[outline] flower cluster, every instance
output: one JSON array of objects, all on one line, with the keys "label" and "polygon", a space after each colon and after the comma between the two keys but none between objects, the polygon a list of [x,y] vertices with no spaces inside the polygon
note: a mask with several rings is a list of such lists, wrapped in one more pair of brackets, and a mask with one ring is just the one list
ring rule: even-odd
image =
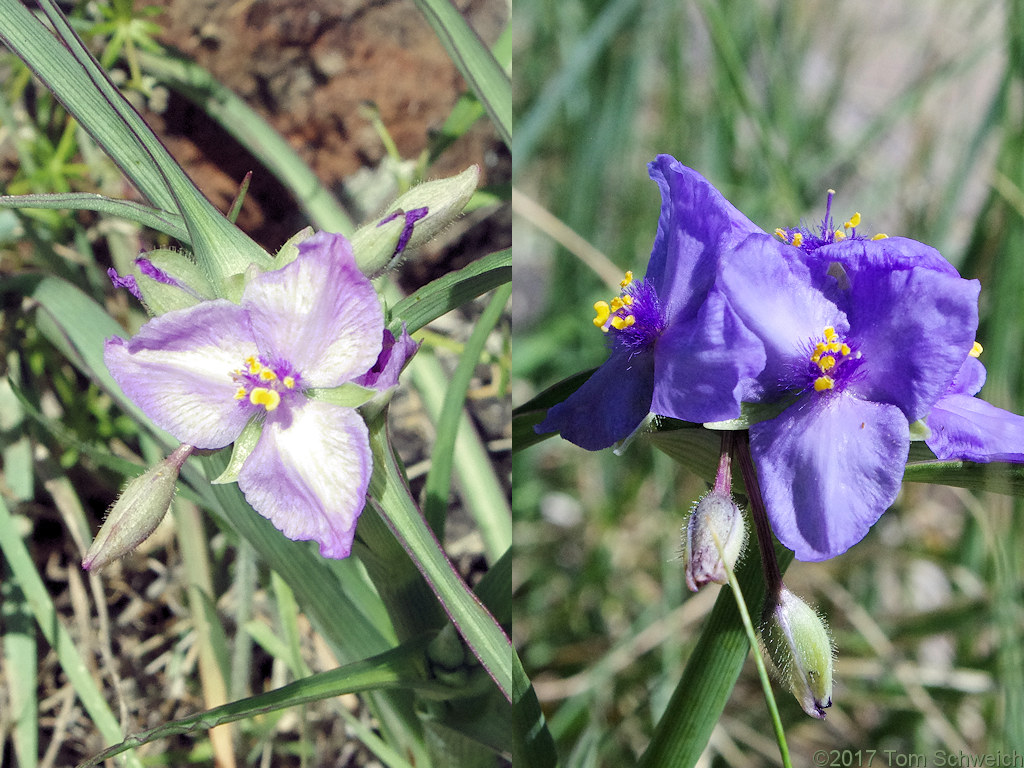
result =
[{"label": "flower cluster", "polygon": [[862,235],[858,213],[836,228],[831,219],[832,194],[821,227],[780,229],[771,236],[750,222],[699,174],[662,154],[648,166],[662,193],[661,217],[645,279],[623,281],[623,294],[611,304],[598,303],[596,323],[609,337],[610,357],[578,391],[549,411],[537,432],[555,432],[590,451],[605,448],[630,435],[650,413],[701,424],[739,418],[744,404],[773,404],[775,416],[749,425],[750,446],[773,532],[801,560],[822,560],[840,554],[859,541],[896,498],[907,460],[913,424],[921,424],[928,446],[938,458],[978,461],[1024,461],[1024,419],[975,398],[984,381],[984,367],[977,358],[978,281],[964,279],[934,248],[906,238]]}]

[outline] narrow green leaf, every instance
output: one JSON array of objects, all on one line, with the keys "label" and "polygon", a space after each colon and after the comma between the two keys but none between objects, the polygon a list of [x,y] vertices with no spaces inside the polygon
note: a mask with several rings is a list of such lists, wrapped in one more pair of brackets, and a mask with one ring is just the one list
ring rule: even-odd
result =
[{"label": "narrow green leaf", "polygon": [[[436,421],[437,432],[431,456],[431,465],[425,485],[423,511],[428,522],[439,537],[443,538],[444,524],[447,513],[457,435],[468,389],[488,336],[501,318],[511,293],[511,283],[499,288],[477,322],[470,337],[467,341],[457,367],[449,379],[440,414]],[[494,562],[511,546],[511,514],[489,520],[480,527],[489,561]],[[489,463],[485,453],[479,460]],[[462,464],[459,469],[464,472],[470,469]]]},{"label": "narrow green leaf", "polygon": [[149,154],[109,103],[97,93],[97,88],[87,71],[77,63],[71,54],[19,0],[0,0],[0,37],[54,93],[85,129],[99,143],[133,183],[157,208],[176,212],[178,208],[163,177]]},{"label": "narrow green leaf", "polygon": [[122,95],[74,32],[69,22],[52,0],[40,0],[40,5],[64,45],[60,45],[33,16],[14,0],[0,0],[0,33],[12,48],[40,78],[98,143],[158,208],[178,211],[184,219],[197,260],[214,276],[240,273],[252,262],[265,269],[273,265],[270,256],[216,210],[173,159],[135,109]]},{"label": "narrow green leaf", "polygon": [[506,144],[511,147],[512,110],[510,78],[479,37],[449,0],[415,0],[417,6],[425,16],[461,73],[485,107]]},{"label": "narrow green leaf", "polygon": [[[683,675],[672,696],[666,711],[659,721],[655,734],[640,762],[640,768],[690,768],[697,763],[735,685],[750,647],[735,600],[729,590],[722,590],[688,661]],[[759,554],[751,553],[742,563],[736,575],[747,605],[759,609],[764,599],[765,586]],[[780,567],[784,571],[794,556],[787,550],[776,548]]]},{"label": "narrow green leaf", "polygon": [[8,568],[0,568],[4,578],[0,582],[0,626],[3,630],[0,640],[6,671],[6,686],[9,704],[8,720],[11,724],[15,758],[23,768],[34,768],[38,763],[38,736],[39,732],[37,691],[38,687],[38,658],[35,629],[30,608],[17,579],[9,577]]},{"label": "narrow green leaf", "polygon": [[271,691],[224,705],[141,732],[80,764],[78,768],[96,765],[129,749],[163,738],[205,730],[224,724],[282,709],[350,693],[384,689],[412,689],[443,698],[450,692],[446,687],[423,680],[420,670],[425,641],[408,643],[375,656],[299,680]]},{"label": "narrow green leaf", "polygon": [[69,193],[63,194],[0,196],[0,208],[18,208],[72,210],[89,210],[119,217],[162,232],[186,244],[190,242],[187,229],[180,215],[150,207],[133,201],[118,200],[91,193]]},{"label": "narrow green leaf", "polygon": [[[511,543],[511,513],[506,492],[496,474],[487,450],[469,416],[463,411],[459,413],[455,445],[454,466],[464,504],[477,524],[485,540],[489,559],[502,555]],[[431,418],[437,422],[441,419],[441,413],[449,385],[448,376],[435,357],[425,355],[414,359],[409,369],[410,376]]]},{"label": "narrow green leaf", "polygon": [[385,432],[386,427],[378,422],[370,431],[371,448],[374,455],[374,469],[370,486],[370,500],[416,564],[464,639],[508,700],[513,701],[528,682],[508,636],[459,576],[413,502]]},{"label": "narrow green leaf", "polygon": [[444,275],[397,302],[391,309],[390,315],[392,319],[389,326],[393,332],[399,333],[404,322],[409,333],[413,333],[435,319],[512,279],[511,248],[486,255],[461,269]]}]

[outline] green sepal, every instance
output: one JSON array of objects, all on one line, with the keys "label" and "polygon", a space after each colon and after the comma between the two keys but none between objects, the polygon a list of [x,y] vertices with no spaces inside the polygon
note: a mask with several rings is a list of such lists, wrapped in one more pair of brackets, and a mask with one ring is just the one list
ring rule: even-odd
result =
[{"label": "green sepal", "polygon": [[343,407],[358,408],[371,400],[378,394],[378,390],[362,387],[351,382],[332,388],[313,388],[305,391],[308,398]]},{"label": "green sepal", "polygon": [[247,424],[239,436],[235,441],[230,459],[226,468],[217,478],[209,481],[213,484],[225,484],[237,481],[244,463],[255,447],[261,435],[263,427],[263,420],[254,416]]},{"label": "green sepal", "polygon": [[[388,269],[391,265],[400,237],[406,226],[404,208],[400,216],[383,224],[376,221],[359,228],[352,236],[352,245],[356,260],[364,274],[373,277]],[[418,221],[414,226],[414,230],[419,225]]]},{"label": "green sepal", "polygon": [[179,285],[168,284],[147,276],[141,270],[137,261],[133,269],[133,274],[144,304],[152,315],[161,315],[173,310],[194,306],[202,301],[215,298],[216,292],[202,269],[183,252],[166,249],[161,249],[141,255],[145,259],[177,281]]},{"label": "green sepal", "polygon": [[923,441],[929,439],[931,436],[931,431],[924,419],[921,419],[914,422],[909,425],[910,435],[910,441]]},{"label": "green sepal", "polygon": [[738,418],[717,422],[709,422],[702,425],[708,429],[726,431],[748,429],[751,425],[774,418],[799,399],[797,395],[791,395],[770,403],[741,403],[741,414]]},{"label": "green sepal", "polygon": [[277,269],[283,268],[295,260],[299,253],[298,245],[314,235],[313,227],[307,226],[288,239],[281,247],[276,254],[274,261],[274,268]]}]

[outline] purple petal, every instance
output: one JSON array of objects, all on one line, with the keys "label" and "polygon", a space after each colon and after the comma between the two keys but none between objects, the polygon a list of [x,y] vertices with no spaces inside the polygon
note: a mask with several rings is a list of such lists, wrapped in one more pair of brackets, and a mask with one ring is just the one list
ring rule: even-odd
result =
[{"label": "purple petal", "polygon": [[847,310],[851,328],[848,340],[863,356],[863,376],[854,386],[858,396],[899,406],[911,422],[922,418],[946,391],[973,346],[978,322],[977,302],[981,284],[944,272],[926,268],[898,269],[874,266],[847,270],[850,286]]},{"label": "purple petal", "polygon": [[319,543],[321,556],[332,558],[344,558],[350,554],[358,517],[363,508],[372,467],[367,428],[356,411],[316,401],[308,401],[300,407],[291,409],[287,429],[279,419],[268,419],[257,445],[244,463],[238,479],[239,487],[255,510],[268,519],[291,540],[313,540]]},{"label": "purple petal", "polygon": [[958,277],[959,273],[936,249],[914,240],[901,237],[893,237],[876,240],[862,239],[848,239],[815,250],[810,259],[826,265],[832,262],[838,262],[848,269],[857,269],[871,266],[889,270],[920,267]]},{"label": "purple petal", "polygon": [[925,442],[940,460],[958,459],[984,463],[992,461],[1024,462],[1024,417],[996,407],[981,399],[964,394],[951,394],[938,401],[926,420],[932,434]]},{"label": "purple petal", "polygon": [[397,386],[399,375],[408,359],[415,353],[420,345],[411,338],[403,325],[402,334],[397,340],[388,328],[383,331],[383,342],[381,351],[375,364],[366,374],[355,379],[354,383],[360,386],[381,391]]},{"label": "purple petal", "polygon": [[802,400],[771,420],[753,425],[750,430],[751,449],[774,533],[786,547],[795,550],[797,559],[815,561],[834,557],[858,542],[897,497],[909,448],[908,421],[895,406],[864,401],[847,394],[824,399]]},{"label": "purple petal", "polygon": [[261,274],[248,284],[243,295],[242,305],[249,313],[254,335],[260,344],[260,350],[269,360],[285,360],[301,373],[305,386],[334,387],[350,381],[368,371],[378,358],[383,334],[383,313],[372,285],[355,264],[350,244],[342,235],[320,232],[299,244],[299,256],[284,268]]},{"label": "purple petal", "polygon": [[183,443],[206,449],[223,447],[235,439],[247,422],[249,412],[239,408],[234,396],[237,386],[232,376],[247,356],[256,354],[257,350],[242,308],[226,300],[213,300],[150,319],[129,341],[116,336],[107,340],[104,352],[105,364],[124,392],[159,426]]},{"label": "purple petal", "polygon": [[141,301],[142,297],[141,292],[139,291],[135,277],[131,275],[121,276],[118,274],[115,268],[111,267],[107,271],[108,276],[115,288],[128,290],[135,298]]},{"label": "purple petal", "polygon": [[982,389],[987,377],[987,372],[984,365],[976,357],[968,356],[963,362],[959,371],[947,391],[946,395],[958,394],[975,395]]},{"label": "purple petal", "polygon": [[587,450],[601,450],[630,435],[650,411],[654,381],[654,356],[649,353],[629,354],[627,350],[615,349],[609,358],[581,387],[562,403],[550,408],[544,421],[534,427],[538,434],[556,431],[565,439]]},{"label": "purple petal", "polygon": [[393,258],[401,254],[407,245],[413,233],[414,224],[428,214],[428,207],[421,207],[407,211],[397,211],[378,222],[377,228],[401,216],[405,216],[405,224],[399,238],[391,258]]},{"label": "purple petal", "polygon": [[660,155],[648,165],[651,178],[660,186],[662,200],[658,229],[645,279],[652,282],[662,302],[666,318],[670,323],[679,313],[693,316],[713,282],[719,258],[749,235],[763,232],[732,205],[702,176],[668,155]]},{"label": "purple petal", "polygon": [[719,283],[731,306],[744,325],[763,342],[766,360],[763,371],[758,377],[769,398],[791,387],[803,388],[805,382],[792,380],[795,371],[803,369],[809,356],[809,345],[812,339],[820,338],[825,327],[832,327],[842,335],[849,327],[844,313],[812,285],[810,271],[800,258],[790,256],[801,253],[764,236],[751,236],[723,261]]},{"label": "purple petal", "polygon": [[667,328],[655,346],[655,385],[651,410],[657,414],[697,423],[730,419],[740,416],[740,403],[745,384],[760,373],[765,363],[764,347],[758,338],[743,325],[720,292],[712,290],[694,322],[679,322]]}]

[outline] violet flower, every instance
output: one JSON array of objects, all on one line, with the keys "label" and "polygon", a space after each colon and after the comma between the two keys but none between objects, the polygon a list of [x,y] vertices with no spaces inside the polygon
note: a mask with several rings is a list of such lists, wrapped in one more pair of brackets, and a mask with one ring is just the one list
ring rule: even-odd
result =
[{"label": "violet flower", "polygon": [[763,341],[768,360],[757,378],[756,402],[791,402],[777,417],[750,426],[751,449],[771,523],[776,536],[802,560],[822,560],[838,555],[860,540],[894,500],[900,486],[909,449],[909,424],[927,416],[949,387],[975,341],[979,283],[963,279],[933,248],[902,238],[867,240],[853,233],[853,237],[828,239],[771,247],[750,239],[723,265],[719,283],[742,321]]},{"label": "violet flower", "polygon": [[748,237],[772,240],[731,205],[706,179],[668,155],[661,155],[648,165],[651,178],[660,186],[662,201],[658,229],[644,280],[634,280],[630,272],[621,283],[622,293],[610,303],[597,302],[595,324],[609,334],[610,358],[569,398],[549,410],[546,419],[535,427],[538,433],[558,431],[567,440],[592,451],[605,448],[631,434],[650,412],[692,422],[718,421],[738,417],[743,393],[741,386],[763,368],[764,356],[760,341],[743,326],[715,284],[720,261]]},{"label": "violet flower", "polygon": [[205,449],[220,449],[234,442],[252,421],[263,428],[238,473],[237,482],[250,504],[290,539],[318,541],[322,556],[339,559],[350,554],[357,519],[364,505],[372,464],[366,424],[355,409],[312,398],[313,391],[347,386],[382,391],[396,384],[398,371],[416,347],[405,332],[397,341],[384,327],[383,313],[373,286],[356,265],[349,242],[340,235],[320,233],[299,244],[299,255],[282,269],[260,273],[246,285],[239,305],[224,299],[209,300],[150,319],[132,339],[108,338],[104,355],[109,370],[127,395],[159,426],[185,444]]}]

